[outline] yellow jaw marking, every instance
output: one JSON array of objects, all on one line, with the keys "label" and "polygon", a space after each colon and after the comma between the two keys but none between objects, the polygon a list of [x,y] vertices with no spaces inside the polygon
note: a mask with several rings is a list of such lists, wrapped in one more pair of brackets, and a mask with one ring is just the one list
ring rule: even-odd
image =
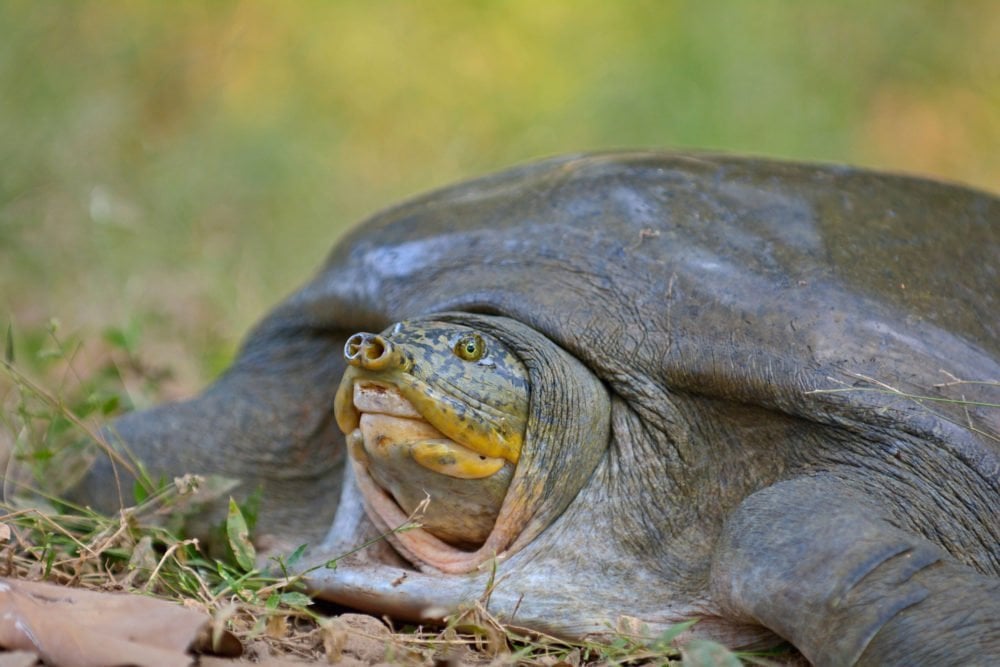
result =
[{"label": "yellow jaw marking", "polygon": [[450,440],[428,440],[411,444],[411,456],[420,465],[433,471],[456,478],[465,479],[479,479],[491,476],[502,468],[506,462],[504,458],[481,455]]}]

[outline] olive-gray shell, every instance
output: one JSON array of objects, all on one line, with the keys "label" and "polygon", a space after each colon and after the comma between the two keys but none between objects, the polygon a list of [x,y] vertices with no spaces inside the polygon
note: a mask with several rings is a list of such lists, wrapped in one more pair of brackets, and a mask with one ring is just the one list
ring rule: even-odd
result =
[{"label": "olive-gray shell", "polygon": [[[920,179],[851,169],[707,155],[623,153],[564,157],[522,167],[428,194],[374,216],[342,239],[314,279],[280,306],[252,332],[236,363],[219,382],[194,401],[124,418],[115,426],[165,472],[188,469],[189,462],[263,484],[266,496],[259,525],[314,536],[334,514],[340,449],[330,407],[343,367],[342,342],[355,331],[379,331],[394,322],[446,311],[505,316],[553,341],[598,379],[607,394],[609,439],[574,500],[532,527],[531,540],[501,564],[490,604],[542,629],[578,636],[606,626],[609,615],[633,615],[658,629],[695,614],[705,618],[696,628],[741,645],[760,638],[761,625],[792,639],[809,656],[852,662],[897,613],[924,593],[903,590],[895,597],[866,586],[850,588],[851,595],[878,594],[885,602],[871,622],[836,616],[839,585],[864,580],[867,567],[911,550],[920,568],[939,562],[947,576],[886,570],[868,580],[940,585],[921,619],[943,628],[936,614],[951,618],[949,591],[980,602],[968,613],[988,617],[1000,571],[1000,413],[995,396],[1000,367],[1000,200],[983,192]],[[474,595],[473,583],[411,577],[397,587],[342,567],[316,586],[334,595],[361,590],[355,600],[389,601],[418,615],[434,595]],[[865,658],[889,660],[902,645],[942,645],[933,629],[893,635]],[[334,533],[360,521],[347,477]],[[90,475],[84,495],[108,497],[107,468]],[[774,593],[799,571],[815,574],[786,597]],[[843,540],[854,525],[872,529],[872,542]],[[857,550],[841,561],[814,560],[847,545]],[[804,521],[782,536],[781,519]],[[825,637],[840,619],[849,624],[834,638]],[[545,461],[546,443],[535,443],[537,460]],[[861,546],[882,547],[875,561]]]}]

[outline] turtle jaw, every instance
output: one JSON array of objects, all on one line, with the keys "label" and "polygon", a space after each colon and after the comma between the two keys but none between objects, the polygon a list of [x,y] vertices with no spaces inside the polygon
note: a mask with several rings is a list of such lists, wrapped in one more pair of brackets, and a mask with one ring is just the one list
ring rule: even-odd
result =
[{"label": "turtle jaw", "polygon": [[505,458],[486,455],[441,433],[422,414],[391,382],[370,378],[351,369],[345,375],[335,397],[335,417],[338,425],[347,438],[351,451],[364,459],[363,449],[358,449],[356,445],[375,442],[408,445],[408,452],[416,463],[429,470],[458,479],[483,479],[493,475],[505,467]]},{"label": "turtle jaw", "polygon": [[495,525],[514,467],[502,458],[484,456],[447,438],[421,417],[420,412],[390,383],[350,369],[345,375],[335,403],[337,422],[347,434],[347,444],[356,480],[369,515],[388,532],[410,522],[416,511],[421,528],[407,530],[405,538],[400,534],[392,541],[415,562],[442,568],[485,542]]}]

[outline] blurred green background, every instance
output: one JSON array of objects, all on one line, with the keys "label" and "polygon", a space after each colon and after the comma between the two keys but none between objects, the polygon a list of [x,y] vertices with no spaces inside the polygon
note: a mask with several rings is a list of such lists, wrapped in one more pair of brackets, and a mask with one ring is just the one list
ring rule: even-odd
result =
[{"label": "blurred green background", "polygon": [[[310,275],[347,225],[405,196],[487,171],[561,152],[618,147],[691,147],[865,165],[934,175],[997,190],[1000,179],[1000,4],[996,0],[785,2],[440,1],[436,2],[70,2],[5,0],[0,9],[0,327],[12,321],[21,358],[33,334],[58,317],[63,336],[97,337],[113,326],[113,341],[141,347],[140,357],[172,367],[177,393],[184,393],[220,371],[251,322]],[[102,348],[85,345],[73,354],[84,367]]]}]

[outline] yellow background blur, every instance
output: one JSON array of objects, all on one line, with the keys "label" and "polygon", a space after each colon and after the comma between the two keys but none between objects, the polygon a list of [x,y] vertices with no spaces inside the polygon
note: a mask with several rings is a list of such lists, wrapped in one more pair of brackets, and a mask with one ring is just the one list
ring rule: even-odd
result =
[{"label": "yellow background blur", "polygon": [[219,372],[248,326],[313,272],[343,229],[371,212],[422,190],[535,158],[563,152],[620,147],[691,147],[865,165],[934,175],[997,190],[1000,179],[1000,3],[990,0],[937,1],[737,2],[546,1],[328,2],[60,2],[6,0],[0,7],[0,327],[30,332],[56,316],[68,330],[98,332],[107,325],[142,334],[152,354],[175,362],[191,385]]}]

